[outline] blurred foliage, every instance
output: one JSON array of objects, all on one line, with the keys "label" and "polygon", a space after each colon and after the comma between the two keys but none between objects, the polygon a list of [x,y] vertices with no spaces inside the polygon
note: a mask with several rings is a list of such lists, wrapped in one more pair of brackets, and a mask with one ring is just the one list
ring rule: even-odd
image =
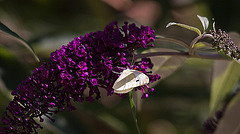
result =
[{"label": "blurred foliage", "polygon": [[[235,31],[240,32],[239,22],[240,22],[238,6],[239,2],[235,0],[230,0],[226,1],[222,0],[157,0],[153,1],[127,0],[123,0],[122,3],[114,4],[117,0],[58,0],[0,0],[0,21],[33,45],[34,49],[42,62],[47,60],[52,52],[71,41],[74,37],[82,35],[88,32],[102,30],[108,24],[113,21],[120,21],[118,22],[128,21],[151,26],[159,34],[168,37],[172,37],[188,43],[197,35],[193,33],[179,28],[164,28],[169,21],[178,22],[202,28],[201,24],[196,16],[198,14],[215,19],[217,27],[227,31]],[[200,134],[204,120],[208,117],[208,110],[210,91],[212,60],[196,59],[188,59],[176,72],[162,80],[156,85],[154,92],[150,94],[149,98],[143,100],[141,109],[138,113],[139,126],[143,134],[157,134],[161,133],[168,134]],[[128,98],[122,99],[115,95],[110,97],[103,95],[101,99],[93,103],[86,102],[74,104],[78,109],[72,112],[66,111],[54,116],[56,122],[49,126],[45,124],[44,129],[38,132],[47,134],[60,133],[75,134],[79,133],[86,134],[131,134],[137,132],[132,116]],[[14,90],[21,81],[25,80],[26,76],[30,75],[32,70],[39,65],[31,54],[27,49],[22,47],[17,43],[0,32],[0,78],[3,84],[0,84],[0,88],[6,86],[9,90]],[[0,91],[0,115],[2,115],[10,100]],[[150,9],[146,7],[150,5]]]},{"label": "blurred foliage", "polygon": [[217,27],[221,27],[222,28],[226,31],[233,31],[233,30],[238,32],[239,34],[240,30],[240,25],[239,27],[240,18],[236,16],[238,16],[240,12],[238,9],[239,9],[240,1],[236,0],[227,0],[229,1],[221,0],[209,0],[211,1],[205,0],[205,3],[206,1],[208,5],[212,15],[217,23]]}]

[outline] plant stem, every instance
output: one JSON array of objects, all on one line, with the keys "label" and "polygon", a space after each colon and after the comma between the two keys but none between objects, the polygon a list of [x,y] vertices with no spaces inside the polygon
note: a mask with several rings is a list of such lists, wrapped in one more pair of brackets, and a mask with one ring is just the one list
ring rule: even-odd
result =
[{"label": "plant stem", "polygon": [[149,57],[158,56],[181,56],[196,58],[210,59],[214,59],[221,60],[225,59],[224,56],[222,56],[218,54],[210,54],[202,53],[198,53],[194,55],[189,55],[189,53],[187,52],[150,52],[152,53],[139,54],[135,55],[135,60],[141,58]]},{"label": "plant stem", "polygon": [[194,55],[194,51],[193,50],[194,46],[197,42],[199,40],[202,38],[202,35],[197,36],[193,41],[192,39],[192,42],[190,44],[189,49],[189,53],[188,51],[189,55]]},{"label": "plant stem", "polygon": [[130,104],[133,117],[135,123],[138,133],[139,134],[141,134],[138,124],[136,114],[136,110],[135,105],[133,101],[132,94],[132,92],[129,92],[129,100]]},{"label": "plant stem", "polygon": [[194,46],[200,39],[205,38],[212,38],[213,40],[213,36],[211,34],[207,34],[203,33],[205,34],[200,35],[193,40],[192,41],[190,44],[189,49],[189,55],[194,55]]}]

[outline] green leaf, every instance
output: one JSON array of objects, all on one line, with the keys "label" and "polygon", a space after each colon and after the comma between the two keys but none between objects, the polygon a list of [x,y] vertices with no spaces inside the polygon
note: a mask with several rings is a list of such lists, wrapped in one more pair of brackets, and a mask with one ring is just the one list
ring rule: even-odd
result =
[{"label": "green leaf", "polygon": [[233,61],[229,62],[230,61],[215,61],[214,66],[212,81],[211,89],[210,108],[210,115],[214,113],[228,94],[234,89],[234,86],[236,86],[238,82],[240,77],[240,73],[239,68],[240,70],[240,65],[237,63]]},{"label": "green leaf", "polygon": [[17,34],[11,30],[6,26],[2,23],[0,21],[0,30],[4,33],[12,37],[14,37],[14,39],[15,39],[22,43],[34,56],[37,61],[40,62],[40,61],[36,54],[29,43],[22,38]]},{"label": "green leaf", "polygon": [[176,25],[181,27],[184,28],[185,28],[194,32],[196,32],[200,37],[201,33],[201,32],[198,28],[191,26],[179,23],[171,22],[167,24],[166,28],[168,28],[170,26]]},{"label": "green leaf", "polygon": [[194,52],[199,51],[203,51],[205,53],[214,52],[215,54],[215,49],[213,49],[211,44],[204,42],[199,42],[195,44],[193,50]]},{"label": "green leaf", "polygon": [[[153,56],[155,57],[151,57],[151,60],[154,65],[152,69],[151,70],[153,74],[159,74],[161,77],[160,81],[161,80],[169,76],[177,70],[185,61],[186,57],[180,56]],[[162,48],[153,48],[142,52],[143,53],[160,52],[178,52],[178,51],[170,49]],[[149,84],[151,86],[155,85],[158,81],[154,83]]]},{"label": "green leaf", "polygon": [[205,33],[205,31],[206,31],[209,25],[209,22],[207,18],[205,17],[203,17],[199,15],[197,15],[197,16],[201,22]]},{"label": "green leaf", "polygon": [[196,49],[198,49],[204,47],[212,47],[207,44],[202,42],[199,42],[195,44],[194,47]]}]

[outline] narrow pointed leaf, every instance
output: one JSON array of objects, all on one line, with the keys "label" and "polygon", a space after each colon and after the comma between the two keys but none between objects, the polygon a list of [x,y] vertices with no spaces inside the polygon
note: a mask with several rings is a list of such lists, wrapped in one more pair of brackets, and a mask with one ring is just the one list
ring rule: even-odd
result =
[{"label": "narrow pointed leaf", "polygon": [[14,37],[14,39],[15,39],[22,43],[34,56],[37,61],[40,62],[39,58],[38,57],[29,43],[22,38],[17,34],[11,30],[6,26],[2,23],[0,21],[0,31],[1,31],[6,34],[12,37]]},{"label": "narrow pointed leaf", "polygon": [[210,108],[210,114],[213,114],[220,105],[223,100],[234,88],[238,83],[238,81],[240,77],[240,65],[237,63],[233,61],[229,62],[230,61],[215,61],[214,66],[212,81],[211,89]]},{"label": "narrow pointed leaf", "polygon": [[203,26],[204,32],[206,31],[209,25],[209,22],[207,18],[205,17],[203,17],[199,15],[197,15],[197,16],[201,22],[202,26]]},{"label": "narrow pointed leaf", "polygon": [[196,34],[201,35],[201,32],[198,28],[191,26],[179,23],[171,22],[167,24],[166,28],[168,28],[170,26],[176,25],[181,27],[184,28],[185,28],[192,31],[198,33]]}]

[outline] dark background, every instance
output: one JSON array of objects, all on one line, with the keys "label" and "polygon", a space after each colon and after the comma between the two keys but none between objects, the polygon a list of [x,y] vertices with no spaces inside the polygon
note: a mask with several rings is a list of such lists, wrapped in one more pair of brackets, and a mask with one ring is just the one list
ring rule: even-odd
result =
[{"label": "dark background", "polygon": [[[25,80],[26,76],[30,75],[33,69],[45,61],[50,57],[50,53],[71,41],[74,37],[82,35],[89,32],[103,30],[106,25],[113,21],[117,21],[121,24],[124,21],[134,22],[138,24],[151,26],[160,35],[168,35],[186,41],[191,40],[194,35],[188,32],[182,31],[178,28],[175,30],[168,31],[165,27],[169,22],[178,22],[190,25],[195,26],[202,30],[201,24],[196,15],[198,14],[209,18],[211,27],[213,17],[217,27],[229,32],[230,31],[240,32],[240,22],[239,11],[240,2],[236,0],[156,0],[152,1],[148,0],[143,1],[139,0],[67,0],[0,0],[0,21],[18,34],[30,43],[41,60],[41,63],[37,63],[29,51],[28,51],[17,42],[0,32],[0,89],[14,90],[21,81]],[[212,60],[196,59],[192,58],[187,60],[178,70],[168,77],[160,81],[155,87],[155,91],[149,95],[149,98],[143,100],[141,109],[138,113],[139,126],[143,134],[200,134],[202,131],[202,125],[204,121],[208,116],[208,109],[210,90]],[[92,134],[108,134],[117,133],[131,134],[137,132],[133,120],[129,103],[127,98],[123,99],[115,95],[110,97],[104,95],[101,99],[93,103],[86,102],[74,104],[78,109],[72,112],[66,111],[55,116],[56,122],[48,127],[44,126],[44,130],[38,132],[43,133]],[[7,93],[1,90],[0,95],[0,114],[2,115],[10,100]]]}]

